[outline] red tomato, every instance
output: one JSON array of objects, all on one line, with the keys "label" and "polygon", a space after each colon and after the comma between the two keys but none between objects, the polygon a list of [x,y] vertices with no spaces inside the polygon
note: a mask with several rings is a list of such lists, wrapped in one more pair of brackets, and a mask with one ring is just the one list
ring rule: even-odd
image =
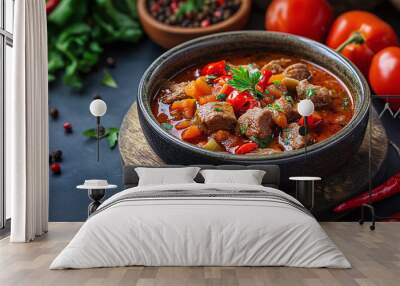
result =
[{"label": "red tomato", "polygon": [[335,21],[331,28],[326,42],[328,46],[340,52],[354,63],[363,73],[366,77],[368,75],[369,67],[374,55],[385,47],[398,45],[397,36],[393,28],[387,23],[373,14],[368,12],[360,11],[350,11],[340,15]]},{"label": "red tomato", "polygon": [[318,41],[322,41],[324,38],[327,32],[333,16],[332,9],[329,3],[325,0],[273,0],[267,10],[265,22],[266,30],[284,32],[302,36]]},{"label": "red tomato", "polygon": [[[316,114],[313,114],[307,117],[307,126],[312,129],[317,127],[321,122],[322,124],[322,117]],[[301,117],[298,121],[298,123],[300,126],[304,126],[304,117]]]},{"label": "red tomato", "polygon": [[[386,96],[395,95],[400,96],[400,47],[389,47],[382,50],[375,55],[372,60],[371,66],[369,72],[369,79],[371,86],[373,90],[377,95],[385,97]],[[390,101],[393,108],[400,108],[400,99],[392,99],[388,101]]]},{"label": "red tomato", "polygon": [[248,142],[240,146],[236,149],[235,154],[245,154],[250,152],[258,148],[258,145],[256,143],[252,142]]}]

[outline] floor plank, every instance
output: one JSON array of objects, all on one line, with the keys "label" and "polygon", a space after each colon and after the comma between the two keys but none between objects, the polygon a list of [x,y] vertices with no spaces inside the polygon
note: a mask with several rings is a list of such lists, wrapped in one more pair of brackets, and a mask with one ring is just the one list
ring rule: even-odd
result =
[{"label": "floor plank", "polygon": [[361,226],[353,222],[343,222],[333,223],[322,223],[323,227],[331,238],[345,254],[352,264],[353,268],[348,270],[336,269],[316,269],[272,267],[129,267],[75,270],[64,270],[52,271],[48,270],[48,266],[58,253],[63,249],[80,227],[82,223],[50,223],[49,233],[29,244],[10,244],[8,238],[0,240],[0,285],[5,286],[43,286],[50,285],[65,286],[82,285],[86,286],[97,285],[174,286],[218,286],[222,285],[231,286],[301,285],[308,286],[332,285],[361,286],[398,286],[399,282],[397,277],[400,272],[400,223],[378,223],[376,231],[372,232],[368,229],[368,225]]}]

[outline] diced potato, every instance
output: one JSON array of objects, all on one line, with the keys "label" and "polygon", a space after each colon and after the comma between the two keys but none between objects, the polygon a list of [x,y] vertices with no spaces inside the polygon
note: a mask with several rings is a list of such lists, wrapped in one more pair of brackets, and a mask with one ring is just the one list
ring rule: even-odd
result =
[{"label": "diced potato", "polygon": [[201,105],[205,104],[209,102],[214,102],[218,101],[216,97],[217,96],[212,94],[210,95],[203,96],[198,99],[200,105]]},{"label": "diced potato", "polygon": [[205,149],[211,151],[223,151],[223,150],[222,146],[215,140],[216,139],[210,138],[206,144],[202,146]]},{"label": "diced potato", "polygon": [[178,130],[186,129],[187,128],[192,124],[190,120],[184,120],[180,122],[175,125],[175,128]]},{"label": "diced potato", "polygon": [[282,81],[282,85],[283,83],[288,89],[292,90],[296,90],[297,85],[299,84],[299,81],[295,79],[291,78],[289,78],[285,77]]},{"label": "diced potato", "polygon": [[269,80],[269,83],[272,83],[278,81],[282,81],[284,79],[284,75],[282,73],[280,74],[276,74],[271,76]]},{"label": "diced potato", "polygon": [[197,88],[195,82],[196,81],[191,81],[184,89],[186,95],[195,98],[197,98],[202,95],[201,94]]}]

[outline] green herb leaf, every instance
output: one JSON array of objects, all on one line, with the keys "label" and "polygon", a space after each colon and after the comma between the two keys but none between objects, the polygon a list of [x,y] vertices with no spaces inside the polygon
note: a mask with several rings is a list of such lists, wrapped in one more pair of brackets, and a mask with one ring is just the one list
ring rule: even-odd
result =
[{"label": "green herb leaf", "polygon": [[173,127],[174,126],[168,123],[161,123],[161,127],[166,130],[171,130]]},{"label": "green herb leaf", "polygon": [[85,130],[82,134],[86,137],[91,138],[92,138],[96,139],[97,137],[97,133],[96,129],[92,128],[90,129]]},{"label": "green herb leaf", "polygon": [[265,148],[269,146],[272,143],[274,136],[272,133],[271,135],[266,137],[267,138],[260,138],[255,136],[251,136],[250,139],[250,140],[254,142],[261,148]]},{"label": "green herb leaf", "polygon": [[271,82],[276,86],[279,86],[281,83],[281,81],[279,80],[275,80]]},{"label": "green herb leaf", "polygon": [[314,88],[308,88],[306,91],[306,97],[309,98],[313,98],[311,97],[315,96],[316,92]]},{"label": "green herb leaf", "polygon": [[256,89],[256,85],[257,85],[261,77],[261,72],[257,71],[250,73],[248,69],[247,69],[242,66],[239,66],[241,67],[231,69],[232,75],[232,79],[228,81],[229,86],[230,85],[241,92],[248,91],[252,93],[258,100],[263,99],[264,95],[259,91]]},{"label": "green herb leaf", "polygon": [[239,129],[241,135],[245,135],[247,131],[248,127],[247,125],[241,125],[240,124]]},{"label": "green herb leaf", "polygon": [[275,102],[271,104],[266,105],[268,106],[266,107],[272,110],[280,112],[284,112],[283,108],[277,103]]},{"label": "green herb leaf", "polygon": [[111,150],[112,149],[116,146],[116,145],[118,141],[118,132],[114,132],[110,133],[107,137],[108,144]]},{"label": "green herb leaf", "polygon": [[216,97],[216,99],[220,101],[224,101],[226,99],[227,95],[228,94],[222,93],[220,95],[219,93]]},{"label": "green herb leaf", "polygon": [[218,107],[215,107],[214,110],[218,112],[223,112],[223,109]]},{"label": "green herb leaf", "polygon": [[112,76],[108,71],[109,70],[105,70],[104,72],[104,76],[101,82],[104,85],[113,88],[118,88],[118,84],[117,83]]},{"label": "green herb leaf", "polygon": [[287,95],[284,95],[284,99],[288,102],[290,103],[294,103],[294,101],[292,97]]}]

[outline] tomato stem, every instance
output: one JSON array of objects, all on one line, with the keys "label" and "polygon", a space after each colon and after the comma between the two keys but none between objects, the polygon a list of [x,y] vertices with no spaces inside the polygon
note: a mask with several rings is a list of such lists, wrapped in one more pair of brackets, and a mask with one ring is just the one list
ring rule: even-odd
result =
[{"label": "tomato stem", "polygon": [[349,45],[350,44],[361,44],[365,43],[365,39],[363,35],[360,32],[356,31],[352,33],[347,40],[342,43],[336,50],[336,52],[341,53],[345,47]]}]

